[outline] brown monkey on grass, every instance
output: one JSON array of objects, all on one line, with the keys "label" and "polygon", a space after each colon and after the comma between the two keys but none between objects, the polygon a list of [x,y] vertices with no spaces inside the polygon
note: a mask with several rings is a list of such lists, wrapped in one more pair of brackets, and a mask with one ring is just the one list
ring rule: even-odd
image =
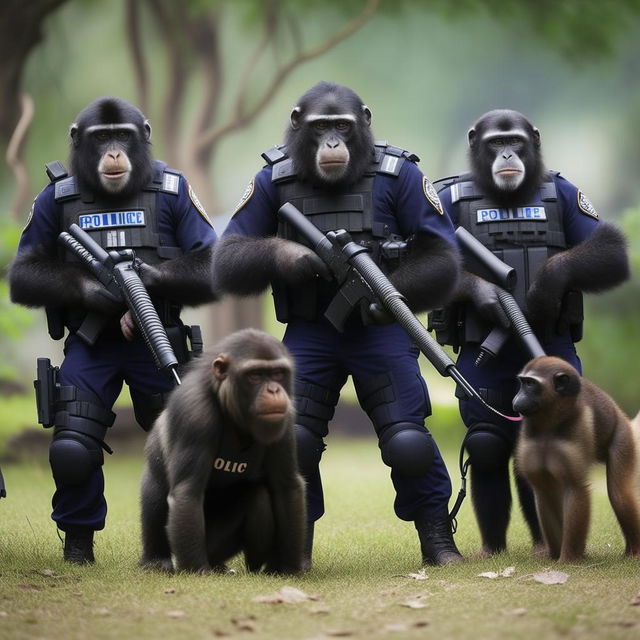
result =
[{"label": "brown monkey on grass", "polygon": [[534,488],[537,509],[548,550],[552,558],[565,562],[577,560],[584,556],[590,517],[589,471],[595,462],[605,463],[609,498],[625,539],[627,555],[640,556],[640,504],[637,485],[638,430],[640,426],[640,413],[632,423],[610,396],[580,375],[571,365],[557,357],[544,356],[530,361],[519,374],[519,390],[513,401],[513,409],[523,416],[523,425],[516,451],[516,462],[522,474]]}]

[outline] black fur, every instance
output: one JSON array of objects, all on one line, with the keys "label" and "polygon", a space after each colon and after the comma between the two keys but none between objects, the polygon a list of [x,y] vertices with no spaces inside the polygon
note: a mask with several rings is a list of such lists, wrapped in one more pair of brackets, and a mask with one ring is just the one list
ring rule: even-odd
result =
[{"label": "black fur", "polygon": [[629,278],[630,274],[626,238],[622,232],[610,223],[600,223],[592,235],[580,243],[549,258],[539,271],[527,294],[527,307],[532,323],[540,323],[551,318],[557,317],[562,296],[571,288],[590,293],[595,293],[607,290],[620,284]]},{"label": "black fur", "polygon": [[[528,200],[536,191],[542,183],[545,175],[545,169],[541,153],[539,133],[524,115],[516,111],[504,109],[500,109],[487,112],[479,118],[469,131],[469,160],[474,180],[485,194],[498,204],[509,206],[515,206]],[[524,148],[520,157],[526,169],[524,180],[517,190],[505,192],[496,186],[492,173],[492,165],[495,155],[488,147],[487,143],[482,141],[482,136],[489,130],[506,131],[518,126],[528,133],[530,141]]]},{"label": "black fur", "polygon": [[[126,198],[137,192],[150,181],[153,169],[149,140],[150,128],[142,112],[126,101],[113,97],[104,97],[95,101],[82,110],[71,128],[70,167],[72,174],[76,176],[80,188],[91,193],[99,193],[106,197],[115,199]],[[100,147],[86,130],[89,126],[101,124],[119,124],[126,123],[135,125],[137,131],[126,145],[128,157],[134,169],[126,188],[116,194],[109,193],[101,186],[97,169],[102,153]]]},{"label": "black fur", "polygon": [[217,294],[230,293],[241,296],[255,295],[264,292],[272,281],[279,281],[291,285],[299,284],[318,275],[328,277],[327,268],[319,257],[304,245],[277,237],[255,237],[236,235],[222,236],[215,244],[211,275],[213,291]]},{"label": "black fur", "polygon": [[149,275],[145,275],[144,268],[141,277],[150,295],[164,297],[180,304],[189,305],[197,305],[207,302],[215,301],[216,297],[211,289],[210,282],[210,268],[212,252],[212,246],[204,249],[190,252],[169,261],[161,263],[154,268],[149,269]]},{"label": "black fur", "polygon": [[[320,82],[306,92],[299,100],[296,107],[300,109],[299,113],[301,124],[297,129],[290,125],[285,132],[285,143],[289,154],[293,161],[294,167],[301,180],[311,182],[325,189],[340,189],[359,180],[372,161],[374,146],[374,141],[369,122],[370,114],[359,96],[349,88],[329,82]],[[319,176],[316,165],[316,154],[317,144],[308,124],[303,122],[304,116],[309,113],[326,115],[351,114],[356,117],[356,124],[346,141],[350,155],[350,165],[346,176],[339,181],[328,183]]]},{"label": "black fur", "polygon": [[[270,572],[293,573],[301,570],[306,520],[303,482],[297,471],[294,429],[294,410],[290,400],[294,366],[286,348],[280,341],[260,331],[248,329],[230,335],[190,365],[181,385],[174,391],[149,436],[145,448],[146,463],[142,481],[142,566],[171,570],[173,555],[177,569],[200,572],[225,570],[224,561],[242,551],[249,571],[258,571],[264,566]],[[250,480],[239,474],[222,486],[210,481],[222,434],[236,438],[246,447],[260,442],[264,448],[259,475]],[[247,388],[241,368],[253,361],[260,372],[268,371],[269,363],[282,373],[277,377],[281,399],[283,392],[287,411],[279,421],[263,420],[258,407],[264,383]],[[220,363],[224,370],[226,377],[216,375],[216,363]],[[275,391],[264,388],[267,396]]]},{"label": "black fur", "polygon": [[419,233],[411,238],[407,245],[408,253],[401,263],[399,267],[390,274],[389,278],[392,283],[405,298],[408,305],[414,312],[419,312],[440,307],[447,303],[457,286],[460,269],[460,257],[458,253],[451,250],[451,245],[440,237],[429,233]]}]

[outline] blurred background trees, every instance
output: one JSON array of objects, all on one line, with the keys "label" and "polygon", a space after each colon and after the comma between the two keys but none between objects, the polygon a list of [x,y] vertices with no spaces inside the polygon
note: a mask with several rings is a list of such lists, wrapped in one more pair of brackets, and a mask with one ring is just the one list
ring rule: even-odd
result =
[{"label": "blurred background trees", "polygon": [[[0,5],[0,139],[6,161],[0,168],[0,269],[7,267],[33,197],[45,185],[44,162],[67,159],[67,130],[75,115],[90,101],[101,95],[116,94],[139,105],[153,124],[154,154],[186,173],[221,233],[250,176],[261,166],[260,152],[279,142],[291,108],[299,95],[320,79],[337,81],[355,89],[372,108],[375,135],[419,154],[423,171],[433,179],[465,169],[466,128],[485,110],[502,106],[523,111],[541,129],[547,166],[559,170],[584,190],[604,218],[620,224],[628,232],[636,266],[640,258],[639,233],[640,108],[638,23],[640,0],[577,0],[524,2],[515,0],[329,0],[192,0],[177,2],[170,0],[4,0]],[[622,400],[630,412],[635,412],[635,382],[629,365],[640,352],[634,330],[640,302],[635,280],[614,292],[588,301],[585,339],[580,348],[587,374]],[[0,281],[0,346],[3,353],[1,375],[31,383],[34,355],[54,355],[59,346],[48,341],[41,313],[19,310],[7,301],[6,282]],[[253,303],[226,302],[196,314],[208,340],[237,326],[260,322],[260,309]]]}]

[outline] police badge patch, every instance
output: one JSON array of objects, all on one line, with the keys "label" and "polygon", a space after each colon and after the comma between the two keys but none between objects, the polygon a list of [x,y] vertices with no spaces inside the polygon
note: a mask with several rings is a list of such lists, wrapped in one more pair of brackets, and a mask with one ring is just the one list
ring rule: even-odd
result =
[{"label": "police badge patch", "polygon": [[235,208],[232,215],[234,215],[249,201],[252,196],[254,192],[255,184],[255,179],[251,179],[238,203]]},{"label": "police badge patch", "polygon": [[578,206],[580,211],[598,220],[599,216],[593,205],[591,203],[581,190],[578,190],[577,194]]},{"label": "police badge patch", "polygon": [[435,188],[432,183],[428,180],[426,176],[423,176],[423,190],[425,195],[427,199],[441,216],[444,212],[439,197]]},{"label": "police badge patch", "polygon": [[211,225],[212,224],[206,212],[206,211],[194,192],[190,184],[188,186],[188,194],[191,201],[202,217]]}]

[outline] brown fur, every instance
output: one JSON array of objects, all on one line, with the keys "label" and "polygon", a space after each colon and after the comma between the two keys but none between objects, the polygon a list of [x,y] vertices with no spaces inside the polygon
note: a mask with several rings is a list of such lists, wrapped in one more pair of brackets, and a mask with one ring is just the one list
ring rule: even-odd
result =
[{"label": "brown fur", "polygon": [[590,519],[590,504],[589,473],[594,463],[600,462],[606,465],[608,495],[626,542],[626,555],[640,556],[640,504],[637,485],[638,430],[640,426],[640,413],[632,422],[609,395],[592,383],[581,377],[573,367],[559,358],[545,356],[528,362],[520,374],[520,389],[514,400],[514,410],[523,414],[523,426],[516,452],[516,465],[534,489],[537,508],[548,550],[552,558],[565,562],[581,559],[584,555]]}]

